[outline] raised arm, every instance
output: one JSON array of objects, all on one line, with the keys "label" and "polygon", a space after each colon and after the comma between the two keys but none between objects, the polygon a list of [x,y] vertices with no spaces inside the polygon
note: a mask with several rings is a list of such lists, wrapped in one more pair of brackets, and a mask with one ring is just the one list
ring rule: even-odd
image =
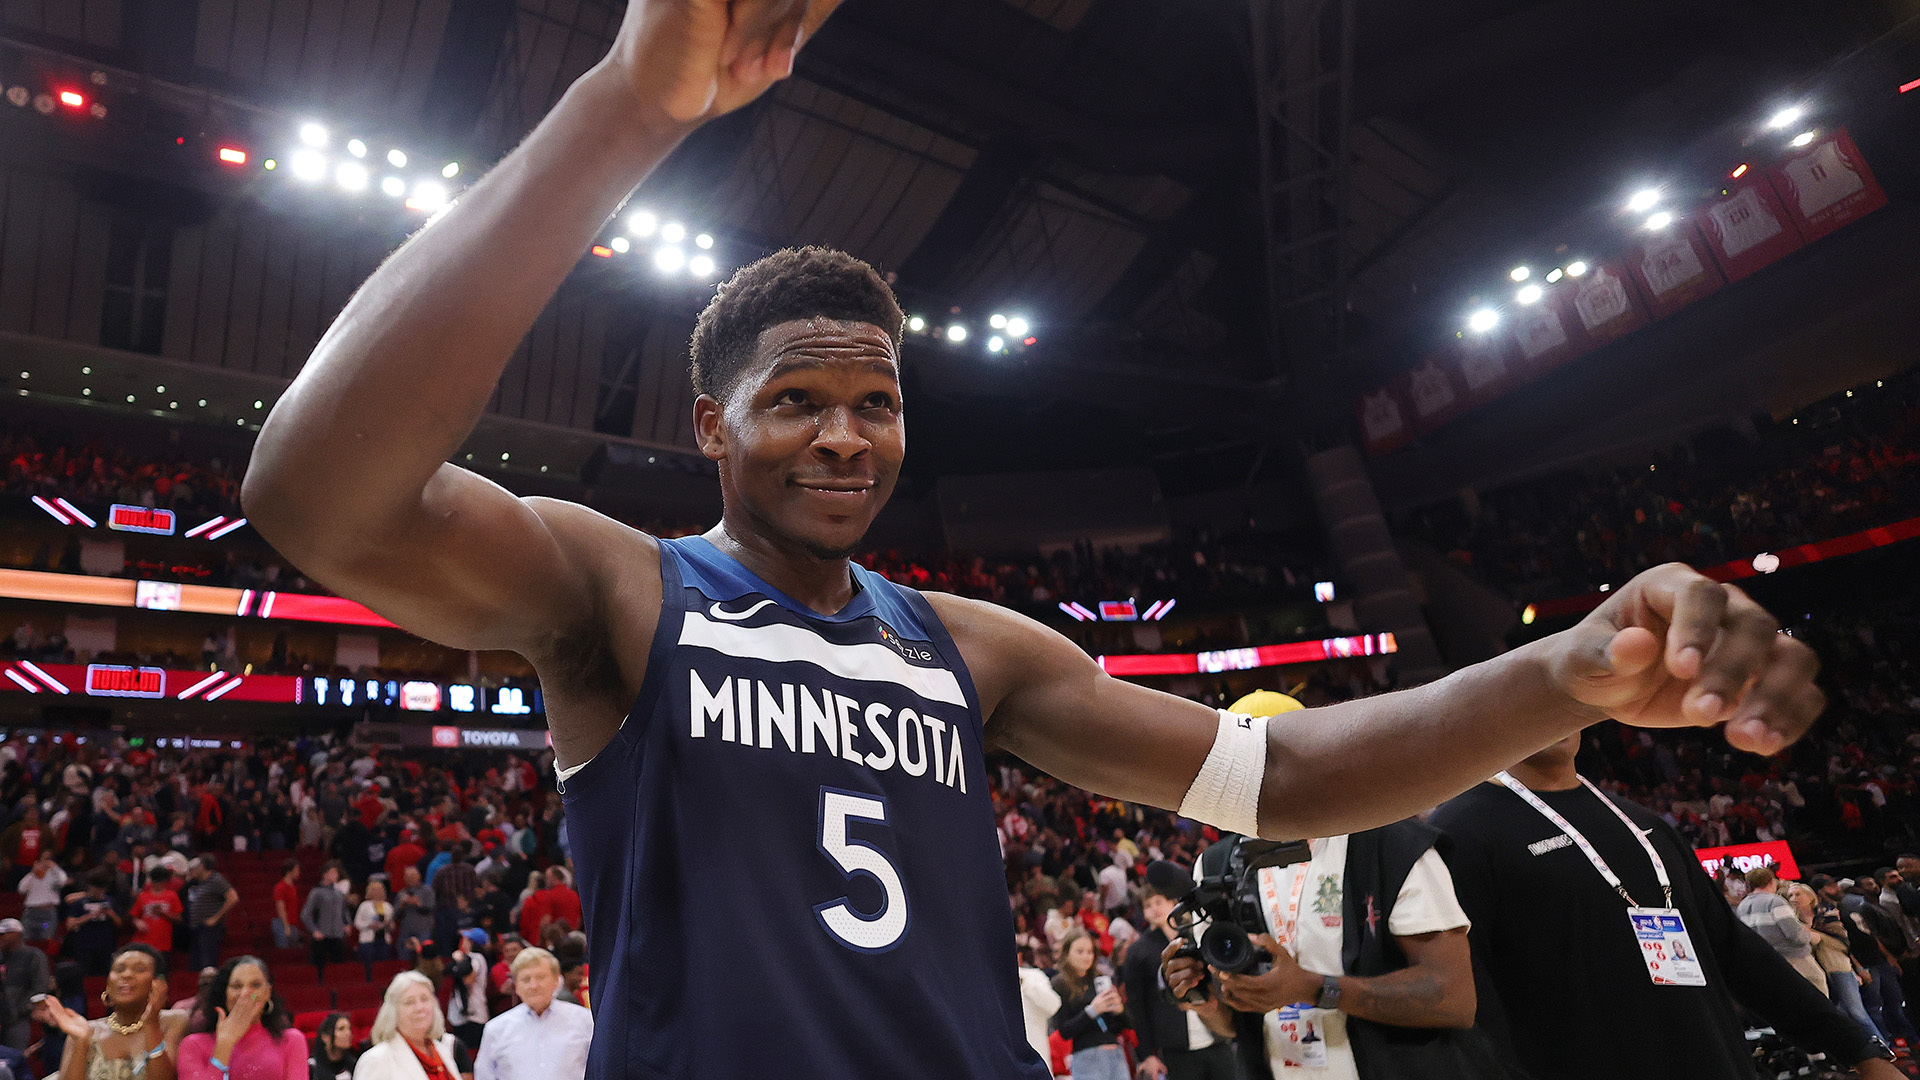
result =
[{"label": "raised arm", "polygon": [[[1418,688],[1284,715],[1270,720],[1258,811],[1261,836],[1274,839],[1322,836],[1374,827],[1426,810],[1546,746],[1607,716],[1642,727],[1725,725],[1735,747],[1770,754],[1797,739],[1820,713],[1825,700],[1812,683],[1818,664],[1808,647],[1778,632],[1772,619],[1744,594],[1673,563],[1635,577],[1578,626]],[[1000,607],[947,596],[929,597],[958,642],[978,688],[991,742],[1064,780],[1104,795],[1171,809],[1179,806],[1212,747],[1220,726],[1213,711],[1193,702],[1109,677],[1071,642],[1046,627]]]},{"label": "raised arm", "polygon": [[745,104],[789,72],[803,31],[815,28],[838,0],[634,0],[608,56],[578,80],[521,145],[374,273],[343,310],[262,429],[241,493],[248,516],[265,538],[311,575],[424,637],[461,648],[504,648],[535,654],[596,619],[595,598],[582,551],[597,542],[593,514],[549,500],[524,499],[446,461],[471,433],[517,344],[613,211],[640,180],[702,121]]}]

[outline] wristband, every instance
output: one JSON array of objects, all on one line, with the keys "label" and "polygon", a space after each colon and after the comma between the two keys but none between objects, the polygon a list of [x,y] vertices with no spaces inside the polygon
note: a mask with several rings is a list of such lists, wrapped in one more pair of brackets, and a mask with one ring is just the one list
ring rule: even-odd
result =
[{"label": "wristband", "polygon": [[144,1056],[144,1061],[151,1061],[162,1055],[166,1049],[166,1045],[164,1040],[156,1045]]},{"label": "wristband", "polygon": [[231,1071],[230,1066],[216,1057],[210,1055],[209,1060],[209,1064],[224,1076],[229,1076]]}]

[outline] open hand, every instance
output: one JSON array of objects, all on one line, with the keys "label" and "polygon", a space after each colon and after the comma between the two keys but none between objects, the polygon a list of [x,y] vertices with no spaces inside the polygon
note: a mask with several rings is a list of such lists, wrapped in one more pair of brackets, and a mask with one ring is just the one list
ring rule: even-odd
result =
[{"label": "open hand", "polygon": [[79,1040],[89,1039],[91,1035],[91,1025],[85,1017],[68,1008],[56,997],[49,995],[43,1002],[46,1014],[44,1022],[58,1029],[68,1037]]},{"label": "open hand", "polygon": [[841,1],[835,0],[630,0],[623,23],[605,63],[629,80],[643,109],[660,111],[669,122],[682,125],[718,116],[743,106],[792,73],[797,52]]},{"label": "open hand", "polygon": [[143,1022],[157,1026],[158,1020],[167,1005],[169,987],[165,978],[156,977],[151,984],[148,1002],[143,1015]]},{"label": "open hand", "polygon": [[1740,589],[1712,581],[1683,564],[1669,563],[1636,576],[1575,627],[1559,636],[1551,668],[1559,685],[1576,700],[1628,725],[1647,727],[1711,726],[1725,722],[1727,740],[1736,748],[1767,756],[1799,739],[1824,708],[1825,698],[1813,683],[1819,664],[1810,647],[1778,632],[1778,622]]}]

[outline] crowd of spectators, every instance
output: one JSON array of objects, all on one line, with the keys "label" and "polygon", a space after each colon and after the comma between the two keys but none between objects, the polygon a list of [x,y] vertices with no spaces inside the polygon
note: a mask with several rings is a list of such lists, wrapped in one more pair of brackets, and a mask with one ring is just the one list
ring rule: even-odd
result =
[{"label": "crowd of spectators", "polygon": [[0,493],[28,496],[62,497],[94,503],[111,502],[207,513],[226,513],[237,509],[242,467],[214,456],[197,456],[178,451],[158,453],[149,445],[137,451],[96,438],[74,446],[59,440],[43,440],[32,433],[0,426],[0,460],[6,464],[0,475]]},{"label": "crowd of spectators", "polygon": [[1750,434],[1711,431],[1638,465],[1599,471],[1573,470],[1478,494],[1477,514],[1455,501],[1424,509],[1403,523],[1412,536],[1443,551],[1492,583],[1526,599],[1587,593],[1606,583],[1617,584],[1651,566],[1674,559],[1703,567],[1920,516],[1920,371],[1857,389],[1783,420],[1758,422]]}]

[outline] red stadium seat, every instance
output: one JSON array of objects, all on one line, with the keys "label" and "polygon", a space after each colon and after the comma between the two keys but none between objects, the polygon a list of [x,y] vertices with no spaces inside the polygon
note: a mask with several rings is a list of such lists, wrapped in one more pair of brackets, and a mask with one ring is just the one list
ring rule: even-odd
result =
[{"label": "red stadium seat", "polygon": [[350,985],[339,986],[335,991],[336,1008],[343,1010],[351,1010],[371,1007],[377,1009],[383,998],[386,986],[360,982]]},{"label": "red stadium seat", "polygon": [[333,991],[327,988],[315,985],[289,987],[276,987],[288,1009],[296,1014],[309,1011],[330,1011],[333,1007]]},{"label": "red stadium seat", "polygon": [[317,1034],[319,1028],[326,1016],[330,1015],[331,1010],[317,1010],[296,1013],[294,1017],[294,1026],[304,1033],[310,1036]]}]

